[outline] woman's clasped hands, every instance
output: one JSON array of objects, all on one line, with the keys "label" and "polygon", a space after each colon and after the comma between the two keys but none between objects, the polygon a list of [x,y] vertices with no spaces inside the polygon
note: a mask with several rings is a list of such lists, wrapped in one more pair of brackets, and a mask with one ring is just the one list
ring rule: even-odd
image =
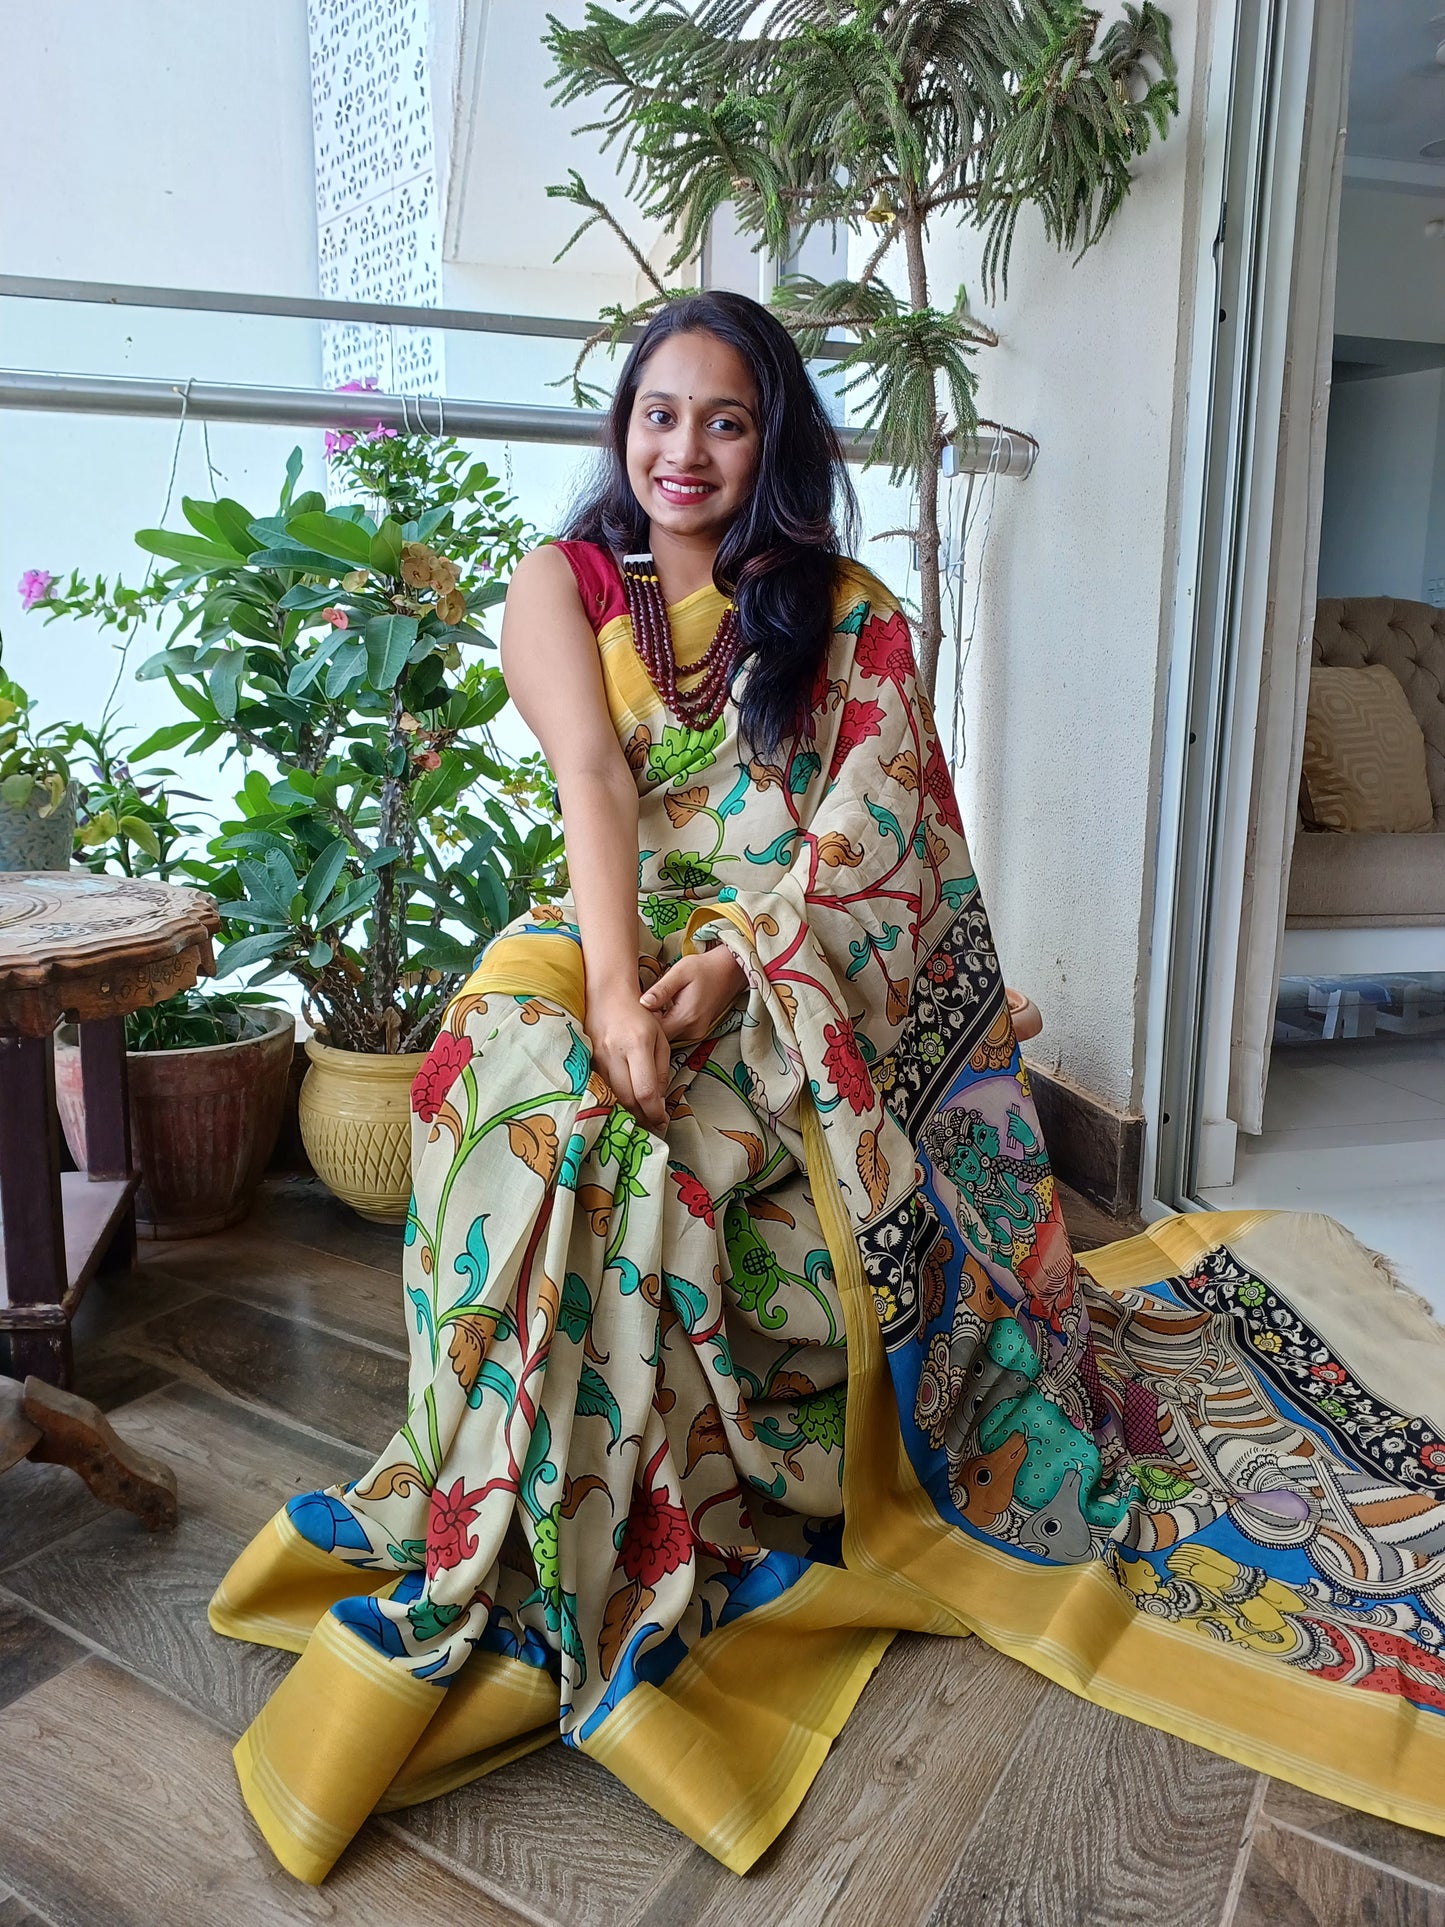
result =
[{"label": "woman's clasped hands", "polygon": [[745,974],[731,951],[722,945],[680,958],[640,996],[627,990],[589,992],[588,1023],[595,1065],[621,1103],[654,1131],[664,1132],[667,1124],[666,1099],[672,1045],[707,1038],[745,985]]}]

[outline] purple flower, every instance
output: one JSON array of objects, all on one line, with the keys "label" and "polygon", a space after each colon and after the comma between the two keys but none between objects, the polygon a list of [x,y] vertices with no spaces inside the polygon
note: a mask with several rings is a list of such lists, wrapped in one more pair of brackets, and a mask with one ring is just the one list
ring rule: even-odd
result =
[{"label": "purple flower", "polygon": [[23,610],[27,612],[39,603],[47,599],[57,579],[54,573],[43,569],[29,569],[24,572],[18,585]]},{"label": "purple flower", "polygon": [[334,458],[337,454],[346,452],[355,446],[357,438],[354,434],[344,431],[326,430],[324,438],[325,454],[328,460]]},{"label": "purple flower", "polygon": [[386,439],[398,438],[398,431],[378,421],[368,436],[368,440],[374,442]]},{"label": "purple flower", "polygon": [[338,386],[337,392],[367,392],[374,391],[378,384],[376,376],[372,375],[362,379],[354,379]]}]

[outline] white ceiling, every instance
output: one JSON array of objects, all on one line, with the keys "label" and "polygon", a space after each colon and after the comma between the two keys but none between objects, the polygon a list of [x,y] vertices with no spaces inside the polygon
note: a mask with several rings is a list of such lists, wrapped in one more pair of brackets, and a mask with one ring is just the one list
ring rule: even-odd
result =
[{"label": "white ceiling", "polygon": [[[1436,47],[1445,39],[1445,0],[1356,0],[1346,153],[1353,157],[1423,167],[1432,165],[1419,151],[1429,141],[1445,139],[1445,66],[1435,60]],[[1445,161],[1435,161],[1445,182]]]}]

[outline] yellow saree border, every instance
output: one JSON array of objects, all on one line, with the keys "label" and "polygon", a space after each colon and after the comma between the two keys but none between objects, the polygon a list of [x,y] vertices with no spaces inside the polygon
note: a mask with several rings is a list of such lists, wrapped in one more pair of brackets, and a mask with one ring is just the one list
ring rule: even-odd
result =
[{"label": "yellow saree border", "polygon": [[257,1536],[211,1601],[210,1622],[222,1634],[297,1652],[298,1661],[234,1748],[233,1756],[244,1799],[281,1864],[305,1883],[320,1883],[369,1813],[391,1811],[445,1793],[557,1738],[558,1686],[548,1672],[497,1652],[476,1652],[453,1683],[440,1686],[399,1668],[333,1615],[330,1608],[344,1598],[390,1590],[401,1575],[352,1567],[305,1540],[282,1512]]},{"label": "yellow saree border", "polygon": [[[957,1612],[960,1620],[991,1645],[1082,1697],[1321,1795],[1421,1830],[1445,1835],[1445,1750],[1445,1721],[1402,1700],[1299,1674],[1278,1661],[1147,1615],[1098,1563],[1050,1567],[1027,1564],[952,1527],[937,1514],[906,1453],[872,1299],[834,1182],[818,1181],[832,1166],[816,1115],[803,1129],[808,1168],[842,1296],[849,1361],[845,1448],[845,1563],[912,1585]],[[1195,1213],[1161,1222],[1138,1237],[1083,1257],[1084,1267],[1108,1289],[1157,1281],[1270,1213]],[[1329,1720],[1321,1721],[1322,1695],[1329,1699]]]},{"label": "yellow saree border", "polygon": [[580,1023],[585,1017],[585,971],[581,947],[569,934],[535,932],[498,936],[489,946],[480,964],[463,985],[458,996],[487,995],[538,996],[559,1006]]}]

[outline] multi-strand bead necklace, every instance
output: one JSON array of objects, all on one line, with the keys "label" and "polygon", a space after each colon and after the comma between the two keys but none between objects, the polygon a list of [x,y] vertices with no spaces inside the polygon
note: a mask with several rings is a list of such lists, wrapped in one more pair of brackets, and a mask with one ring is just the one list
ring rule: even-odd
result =
[{"label": "multi-strand bead necklace", "polygon": [[651,553],[625,554],[621,565],[634,642],[638,655],[668,709],[693,728],[706,728],[717,720],[726,704],[737,665],[740,642],[736,611],[731,604],[725,609],[713,639],[700,661],[681,673],[698,678],[687,691],[681,689],[669,618]]}]

